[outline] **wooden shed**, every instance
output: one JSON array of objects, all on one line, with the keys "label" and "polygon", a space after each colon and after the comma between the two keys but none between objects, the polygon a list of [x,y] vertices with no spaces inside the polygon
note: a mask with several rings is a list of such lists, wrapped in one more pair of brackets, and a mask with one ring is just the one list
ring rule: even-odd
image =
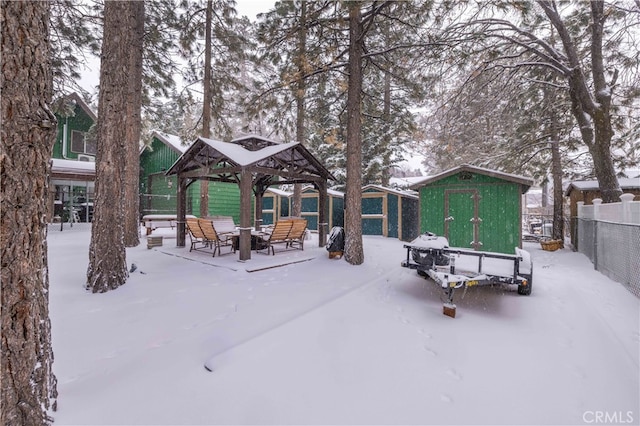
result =
[{"label": "wooden shed", "polygon": [[290,210],[292,193],[278,188],[268,188],[265,192],[262,199],[263,206],[262,207],[262,225],[270,225],[275,223],[278,218],[290,216]]},{"label": "wooden shed", "polygon": [[424,179],[410,188],[419,191],[420,203],[420,232],[432,232],[446,237],[451,247],[471,248],[475,250],[514,254],[514,247],[521,247],[522,233],[522,196],[533,184],[533,179],[468,165],[463,165]]},{"label": "wooden shed", "polygon": [[399,190],[376,185],[368,185],[362,188],[362,229],[363,235],[382,235],[387,237],[398,238],[405,241],[411,241],[418,235],[419,213],[419,201],[417,193],[410,191]]},{"label": "wooden shed", "polygon": [[[565,191],[565,196],[569,198],[570,220],[570,230],[572,247],[577,248],[577,234],[576,230],[577,204],[580,200],[586,205],[591,205],[594,199],[601,198],[601,193],[599,188],[599,184],[597,180],[587,180],[583,181],[575,181],[570,183]],[[633,178],[619,178],[618,180],[620,187],[624,193],[629,193],[634,194],[634,201],[640,201],[640,176]]]},{"label": "wooden shed", "polygon": [[[301,216],[308,220],[308,229],[313,230],[318,230],[319,210],[319,194],[317,189],[311,186],[307,186],[302,189]],[[327,208],[326,215],[328,222],[328,230],[335,226],[344,226],[344,194],[338,191],[327,189],[327,199],[325,205]]]}]

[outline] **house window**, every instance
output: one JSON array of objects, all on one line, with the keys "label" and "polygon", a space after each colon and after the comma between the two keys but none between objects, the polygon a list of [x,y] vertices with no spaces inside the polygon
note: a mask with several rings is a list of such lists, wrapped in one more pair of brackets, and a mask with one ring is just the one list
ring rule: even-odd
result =
[{"label": "house window", "polygon": [[85,132],[77,131],[72,129],[71,136],[71,152],[93,155],[97,154],[96,153],[96,149],[95,142],[91,142],[85,139]]}]

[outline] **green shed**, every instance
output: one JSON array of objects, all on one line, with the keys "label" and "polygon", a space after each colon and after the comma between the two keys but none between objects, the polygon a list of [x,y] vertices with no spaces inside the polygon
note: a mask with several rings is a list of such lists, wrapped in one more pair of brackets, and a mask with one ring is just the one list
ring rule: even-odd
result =
[{"label": "green shed", "polygon": [[418,208],[419,201],[416,192],[395,189],[376,185],[368,185],[362,188],[362,229],[363,235],[382,235],[388,237],[398,238],[405,241],[410,241],[418,236]]},{"label": "green shed", "polygon": [[[307,186],[302,189],[301,216],[308,220],[308,229],[318,231],[319,206],[318,191],[314,186]],[[328,226],[327,231],[336,226],[344,226],[344,194],[338,191],[327,189],[327,196],[328,198],[326,204],[328,211]]]},{"label": "green shed", "polygon": [[274,224],[278,218],[290,216],[290,209],[292,193],[278,188],[268,188],[265,192],[262,198],[262,224],[267,225]]},{"label": "green shed", "polygon": [[533,179],[468,165],[463,165],[424,179],[410,188],[419,191],[420,203],[420,232],[430,232],[447,237],[450,247],[471,248],[475,250],[512,254],[515,247],[521,247],[522,229],[522,196],[533,184]]}]

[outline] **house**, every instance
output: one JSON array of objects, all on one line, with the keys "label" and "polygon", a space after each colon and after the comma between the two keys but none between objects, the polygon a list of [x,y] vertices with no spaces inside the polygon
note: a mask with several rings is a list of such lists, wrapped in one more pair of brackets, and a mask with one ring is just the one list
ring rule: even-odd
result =
[{"label": "house", "polygon": [[[567,187],[564,194],[569,198],[570,222],[570,226],[571,242],[573,247],[577,247],[577,203],[581,201],[586,205],[592,205],[594,199],[601,198],[598,180],[585,180],[583,181],[572,181]],[[619,178],[618,180],[620,187],[624,193],[630,193],[635,195],[634,201],[640,201],[640,176],[633,178]]]},{"label": "house", "polygon": [[471,248],[475,250],[513,254],[515,247],[521,247],[522,236],[521,219],[523,209],[522,196],[533,184],[533,179],[468,165],[463,165],[427,178],[410,188],[419,192],[420,204],[420,232],[432,232],[446,237],[451,247]]},{"label": "house", "polygon": [[[140,189],[141,199],[140,212],[141,216],[149,214],[175,214],[177,210],[177,176],[166,176],[165,173],[178,159],[189,148],[190,144],[183,144],[179,136],[158,131],[153,131],[150,143],[143,148],[140,154]],[[209,215],[232,216],[237,224],[240,214],[240,200],[238,187],[235,183],[221,182],[209,182],[208,193],[208,207]],[[200,215],[201,194],[200,181],[196,181],[187,188],[186,207],[187,214]]]},{"label": "house", "polygon": [[93,210],[93,201],[95,174],[95,157],[97,150],[95,142],[86,136],[93,125],[97,120],[97,115],[78,94],[74,93],[62,99],[64,106],[56,115],[58,122],[56,140],[53,146],[51,164],[49,208],[49,220],[57,222],[72,220],[86,222],[91,221]]},{"label": "house", "polygon": [[416,238],[419,233],[419,199],[417,193],[413,191],[393,189],[378,185],[367,185],[362,188],[362,235],[382,235],[386,237],[398,238],[405,241],[410,241]]}]

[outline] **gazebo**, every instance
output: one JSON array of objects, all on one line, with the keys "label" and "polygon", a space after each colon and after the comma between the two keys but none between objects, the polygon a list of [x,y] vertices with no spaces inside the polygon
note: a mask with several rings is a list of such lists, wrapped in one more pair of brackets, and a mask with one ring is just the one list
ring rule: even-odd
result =
[{"label": "gazebo", "polygon": [[[241,211],[240,215],[239,260],[247,260],[251,259],[251,227],[259,227],[261,223],[262,197],[267,188],[273,185],[304,183],[312,183],[323,196],[321,200],[318,234],[320,246],[324,245],[327,232],[327,223],[325,202],[327,193],[327,180],[335,180],[332,174],[299,142],[279,143],[257,135],[250,135],[225,142],[199,137],[176,161],[165,175],[177,175],[177,246],[185,247],[186,190],[189,185],[198,180],[230,182],[239,184]],[[255,197],[256,217],[251,218],[251,201],[252,191]]]}]

